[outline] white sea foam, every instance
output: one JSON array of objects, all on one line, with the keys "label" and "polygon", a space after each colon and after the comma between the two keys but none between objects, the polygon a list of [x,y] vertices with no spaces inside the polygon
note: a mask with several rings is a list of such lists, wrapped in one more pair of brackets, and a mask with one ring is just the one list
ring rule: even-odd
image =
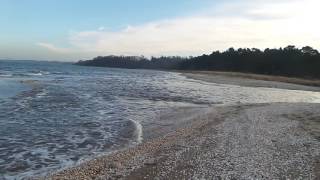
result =
[{"label": "white sea foam", "polygon": [[44,89],[36,95],[37,98],[41,98],[46,96],[48,93],[49,92],[45,89]]},{"label": "white sea foam", "polygon": [[39,72],[40,73],[26,73],[26,75],[31,76],[42,76],[43,74]]},{"label": "white sea foam", "polygon": [[0,77],[6,78],[14,76],[11,74],[0,74]]},{"label": "white sea foam", "polygon": [[137,121],[130,119],[130,122],[131,120],[134,124],[136,129],[135,132],[137,143],[141,143],[143,140],[143,128],[141,123]]}]

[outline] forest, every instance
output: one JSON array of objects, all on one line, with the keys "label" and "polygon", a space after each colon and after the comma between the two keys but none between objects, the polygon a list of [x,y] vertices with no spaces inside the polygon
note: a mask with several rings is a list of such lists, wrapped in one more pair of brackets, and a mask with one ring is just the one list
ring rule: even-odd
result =
[{"label": "forest", "polygon": [[193,57],[168,56],[147,58],[143,56],[99,56],[91,60],[82,60],[76,63],[76,65],[106,67],[117,68],[140,69],[173,70],[186,70],[209,71],[219,71],[236,72],[283,76],[292,77],[296,77],[312,79],[320,79],[320,56],[319,51],[309,46],[302,47],[301,49],[291,45],[284,48],[274,49],[268,49],[262,50],[255,48],[241,48],[237,49],[231,48],[223,52],[215,51],[208,55]]}]

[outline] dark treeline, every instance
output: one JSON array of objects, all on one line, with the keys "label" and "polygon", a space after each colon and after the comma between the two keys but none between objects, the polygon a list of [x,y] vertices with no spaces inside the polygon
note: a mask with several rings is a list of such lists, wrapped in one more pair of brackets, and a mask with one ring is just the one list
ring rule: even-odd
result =
[{"label": "dark treeline", "polygon": [[261,74],[308,78],[320,78],[320,55],[318,51],[308,46],[299,49],[294,46],[286,46],[288,47],[277,49],[265,49],[264,51],[254,48],[251,49],[247,48],[241,48],[236,50],[231,48],[223,52],[216,51],[209,55],[204,55],[196,57],[189,57],[187,58],[175,56],[165,57],[152,57],[150,60],[144,57],[128,56],[100,56],[90,60],[84,61],[80,61],[76,64],[89,66],[112,67],[121,68],[140,69],[152,69],[175,70],[196,70],[219,71],[226,71]]}]

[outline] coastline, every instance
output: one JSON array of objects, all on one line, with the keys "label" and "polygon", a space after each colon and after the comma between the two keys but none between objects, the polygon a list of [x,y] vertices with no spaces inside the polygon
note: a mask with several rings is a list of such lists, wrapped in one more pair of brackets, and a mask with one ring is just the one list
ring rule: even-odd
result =
[{"label": "coastline", "polygon": [[[288,103],[273,103],[271,104],[246,104],[234,106],[189,108],[177,110],[177,114],[169,114],[163,117],[163,128],[157,129],[147,128],[144,132],[145,137],[142,143],[134,147],[118,151],[106,156],[102,156],[82,164],[76,167],[70,168],[48,176],[44,179],[152,179],[156,178],[163,179],[218,178],[216,179],[241,178],[291,178],[296,177],[316,179],[320,177],[320,150],[320,108],[320,104]],[[215,83],[228,82],[232,84],[239,83],[246,86],[284,88],[317,91],[317,87],[305,86],[258,80],[252,81],[238,77],[217,77],[213,78],[212,75],[206,75],[194,73],[183,73],[186,77]],[[193,118],[186,119],[190,114],[194,114]],[[176,119],[181,119],[175,124],[171,124]]]},{"label": "coastline", "polygon": [[274,88],[294,90],[316,91],[320,92],[320,80],[314,80],[294,78],[279,76],[262,75],[256,74],[251,74],[231,72],[206,71],[205,71],[176,71],[191,79],[201,80],[206,82],[237,85],[252,87],[261,87]]}]

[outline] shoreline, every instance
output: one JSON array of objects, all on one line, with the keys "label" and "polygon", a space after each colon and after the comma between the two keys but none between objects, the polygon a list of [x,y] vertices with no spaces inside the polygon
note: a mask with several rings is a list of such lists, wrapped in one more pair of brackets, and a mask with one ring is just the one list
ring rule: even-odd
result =
[{"label": "shoreline", "polygon": [[[112,158],[114,156],[118,157],[131,152],[133,150],[141,146],[143,147],[147,144],[149,144],[155,141],[159,141],[161,139],[174,133],[179,129],[186,129],[190,128],[197,117],[201,116],[207,112],[209,112],[209,107],[202,105],[198,105],[194,106],[178,107],[173,107],[170,111],[166,111],[162,112],[161,118],[156,121],[152,121],[147,123],[135,122],[132,121],[136,128],[135,132],[129,132],[143,137],[136,137],[141,140],[138,144],[134,145],[124,146],[118,149],[114,149],[114,150],[110,152],[93,158],[82,162],[73,166],[69,167],[56,171],[54,171],[46,176],[36,176],[31,179],[76,179],[87,178],[90,176],[83,176],[79,177],[73,171],[79,172],[83,170],[77,170],[78,168],[83,169],[90,168],[95,166],[96,162],[104,159],[109,159],[107,161],[113,161],[117,162],[117,159]],[[112,163],[107,165],[107,167],[112,167],[116,164]],[[143,125],[143,132],[139,132],[141,129]],[[117,177],[113,175],[112,179]],[[136,123],[140,124],[136,127]],[[74,175],[78,178],[73,178]],[[64,177],[61,176],[62,173]],[[72,174],[72,176],[69,175]]]},{"label": "shoreline", "polygon": [[[113,153],[107,156],[103,156],[96,159],[47,177],[49,179],[152,179],[156,178],[163,179],[213,178],[241,178],[298,178],[296,177],[316,179],[320,177],[320,138],[320,128],[314,129],[315,123],[319,128],[319,123],[315,119],[311,125],[306,121],[301,121],[302,115],[309,110],[320,109],[318,104],[301,104],[273,103],[275,104],[245,105],[213,108],[206,114],[199,117],[188,127],[178,129],[161,137],[140,144],[135,147]],[[318,110],[307,117],[302,117],[306,120],[316,115],[320,111]]]},{"label": "shoreline", "polygon": [[[177,114],[169,114],[163,117],[163,126],[160,130],[149,128],[144,133],[147,137],[137,146],[117,151],[108,155],[99,157],[71,168],[47,176],[43,179],[152,179],[156,178],[163,179],[218,178],[226,179],[231,178],[241,179],[254,178],[258,179],[267,178],[306,178],[315,179],[320,178],[320,152],[320,104],[294,103],[269,103],[267,104],[244,104],[231,106],[207,107],[202,110],[192,107],[186,110],[177,111]],[[249,79],[234,77],[228,78],[223,82],[232,84],[239,83],[256,87],[265,87],[270,81],[257,80],[245,82]],[[272,82],[268,87],[286,88],[291,85],[293,89],[317,91],[319,88],[284,83]],[[208,82],[219,83],[221,77],[212,78],[212,75],[199,75],[195,73],[183,73],[186,77],[198,80],[203,80]],[[195,114],[192,118],[184,119],[191,114]],[[176,119],[180,119],[176,124],[172,124]]]},{"label": "shoreline", "polygon": [[229,72],[207,71],[175,71],[188,78],[208,82],[222,84],[228,84],[244,86],[253,87],[261,87],[274,88],[294,90],[316,91],[320,92],[320,80],[312,80],[295,78],[279,76],[275,76],[244,73]]},{"label": "shoreline", "polygon": [[[198,113],[194,116],[198,117],[196,122],[195,119],[182,119],[181,117],[179,122],[173,125],[173,129],[160,128],[160,129],[147,128],[146,136],[141,144],[135,145],[137,146],[122,149],[106,155],[101,156],[83,163],[78,166],[69,168],[52,174],[40,179],[53,179],[51,180],[60,179],[95,179],[99,177],[103,179],[107,178],[115,179],[124,178],[124,176],[130,174],[131,170],[135,170],[139,165],[152,165],[154,158],[150,157],[150,153],[153,153],[157,151],[161,151],[162,146],[170,145],[182,136],[190,135],[193,130],[194,129],[205,125],[206,118],[202,118],[207,115],[204,113]],[[191,109],[187,110],[181,108],[177,114],[188,111],[187,114],[194,113],[194,110],[200,111],[199,108],[190,108]],[[168,123],[171,120],[165,119],[162,120],[166,122],[164,124]],[[211,108],[207,113],[213,113]],[[201,117],[201,121],[199,121],[199,116]],[[133,160],[139,162],[130,162]]]}]

